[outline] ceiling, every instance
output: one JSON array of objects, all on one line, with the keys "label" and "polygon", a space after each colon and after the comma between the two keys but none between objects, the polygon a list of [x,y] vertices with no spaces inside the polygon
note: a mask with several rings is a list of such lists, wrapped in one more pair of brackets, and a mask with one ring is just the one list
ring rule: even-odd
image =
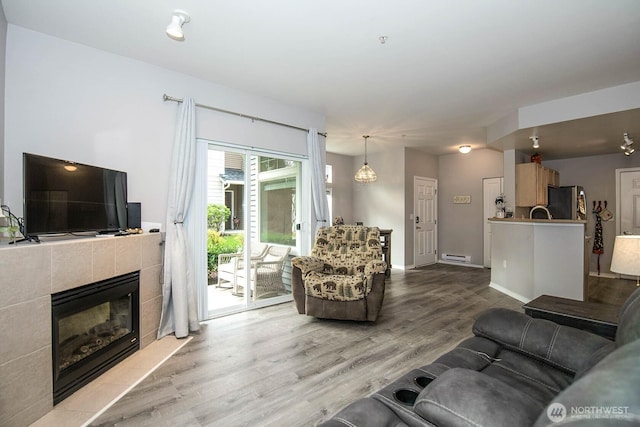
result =
[{"label": "ceiling", "polygon": [[[437,155],[455,152],[459,145],[468,144],[475,148],[486,147],[487,127],[522,107],[633,82],[640,81],[640,0],[399,0],[395,1],[315,0],[226,1],[218,0],[1,0],[9,23],[170,69],[226,86],[326,114],[327,151],[350,155],[362,154],[364,133],[370,135],[369,151],[405,146],[412,147]],[[630,112],[546,126],[534,130],[540,136],[541,152],[546,159],[618,152],[624,131],[640,142],[640,109]],[[192,21],[184,25],[185,41],[176,43],[163,33],[175,8],[189,12]],[[528,149],[532,128],[505,137],[491,148],[513,147]]]}]

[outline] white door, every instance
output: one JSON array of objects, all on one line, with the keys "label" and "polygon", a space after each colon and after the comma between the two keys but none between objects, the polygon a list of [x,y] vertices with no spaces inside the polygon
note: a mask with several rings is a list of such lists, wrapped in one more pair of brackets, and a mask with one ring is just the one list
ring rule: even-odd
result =
[{"label": "white door", "polygon": [[483,179],[483,213],[484,249],[484,267],[491,268],[491,225],[488,218],[494,218],[496,211],[495,200],[503,191],[503,177],[497,178],[487,178]]},{"label": "white door", "polygon": [[632,168],[628,169],[616,169],[616,184],[617,188],[616,209],[614,213],[616,220],[616,234],[640,234],[640,168]]},{"label": "white door", "polygon": [[437,180],[433,179],[418,177],[414,177],[414,266],[417,267],[436,263],[437,251]]}]

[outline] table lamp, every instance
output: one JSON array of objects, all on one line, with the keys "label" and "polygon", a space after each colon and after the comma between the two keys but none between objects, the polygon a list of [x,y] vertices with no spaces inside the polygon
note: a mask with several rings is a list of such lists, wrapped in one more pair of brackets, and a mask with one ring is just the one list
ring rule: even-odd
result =
[{"label": "table lamp", "polygon": [[615,240],[610,271],[618,273],[632,276],[636,276],[637,280],[636,286],[640,286],[640,235],[620,235],[615,237]]}]

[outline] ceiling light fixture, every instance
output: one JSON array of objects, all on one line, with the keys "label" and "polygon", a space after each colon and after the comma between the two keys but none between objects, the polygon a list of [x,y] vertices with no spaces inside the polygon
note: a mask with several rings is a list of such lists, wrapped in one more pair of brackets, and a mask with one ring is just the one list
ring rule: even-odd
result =
[{"label": "ceiling light fixture", "polygon": [[388,38],[388,36],[380,36],[379,38],[379,42],[382,44],[386,44],[386,42]]},{"label": "ceiling light fixture", "polygon": [[177,9],[173,11],[171,22],[166,29],[166,34],[171,38],[178,41],[184,41],[185,39],[182,27],[184,23],[190,22],[190,17],[188,13],[181,10]]},{"label": "ceiling light fixture", "polygon": [[628,135],[628,133],[624,133],[623,136],[623,140],[624,142],[620,147],[623,151],[626,156],[630,156],[635,150],[631,147],[634,142]]},{"label": "ceiling light fixture", "polygon": [[354,177],[355,181],[362,183],[368,183],[377,181],[377,176],[375,172],[372,168],[368,166],[367,157],[367,139],[371,136],[367,135],[362,136],[365,140],[365,154],[364,163],[362,167],[357,171]]},{"label": "ceiling light fixture", "polygon": [[469,145],[460,145],[458,151],[463,154],[468,154],[471,150],[471,146]]},{"label": "ceiling light fixture", "polygon": [[529,138],[532,142],[532,146],[534,149],[538,149],[540,147],[539,142],[539,138],[536,136],[532,136]]}]

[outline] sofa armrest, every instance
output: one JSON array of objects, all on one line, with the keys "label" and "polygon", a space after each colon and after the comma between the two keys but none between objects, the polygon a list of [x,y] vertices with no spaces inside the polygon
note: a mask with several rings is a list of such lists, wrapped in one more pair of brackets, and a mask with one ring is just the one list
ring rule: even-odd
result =
[{"label": "sofa armrest", "polygon": [[518,312],[501,308],[495,308],[486,311],[479,316],[473,326],[473,334],[492,340],[511,350],[522,353],[573,374],[581,370],[590,363],[591,356],[605,347],[612,349],[611,341],[597,335],[582,330],[560,325],[544,319],[535,319]]},{"label": "sofa armrest", "polygon": [[375,274],[383,273],[382,274],[386,273],[387,266],[385,262],[381,260],[371,260],[365,265],[365,269],[364,274],[369,277]]},{"label": "sofa armrest", "polygon": [[300,269],[302,273],[302,277],[313,271],[319,272],[323,272],[325,262],[321,259],[309,256],[298,256],[292,258],[291,261],[292,266]]}]

